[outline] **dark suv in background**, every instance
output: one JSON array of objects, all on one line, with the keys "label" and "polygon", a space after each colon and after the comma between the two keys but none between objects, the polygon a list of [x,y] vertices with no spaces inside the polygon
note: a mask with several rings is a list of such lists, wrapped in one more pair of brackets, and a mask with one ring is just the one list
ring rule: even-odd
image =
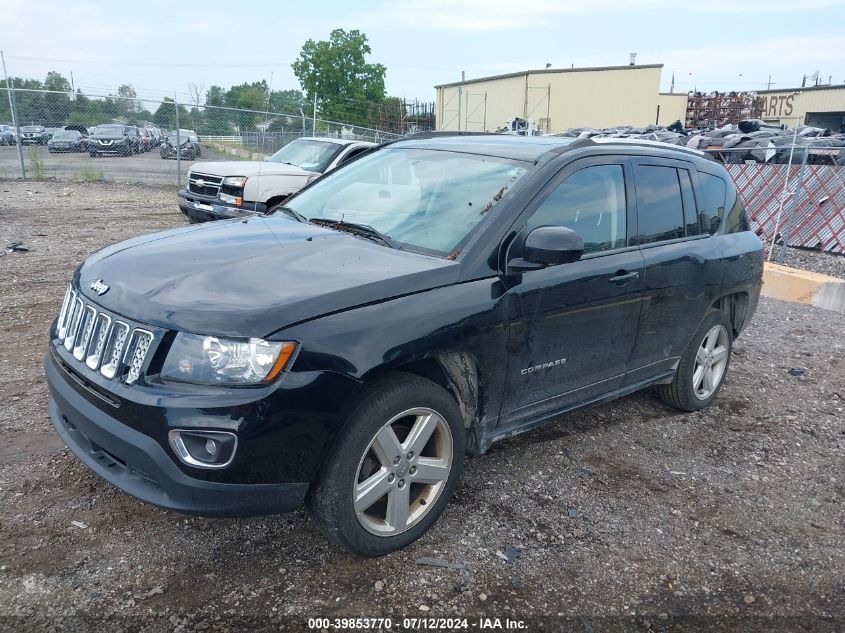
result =
[{"label": "dark suv in background", "polygon": [[88,148],[90,156],[94,157],[106,154],[129,156],[140,151],[139,139],[137,127],[119,124],[106,124],[98,126],[92,130],[88,140]]},{"label": "dark suv in background", "polygon": [[712,403],[725,379],[733,342],[755,312],[761,287],[762,246],[747,224],[743,207],[726,169],[698,151],[646,142],[596,141],[546,137],[424,135],[387,144],[314,181],[269,215],[186,227],[118,243],[91,256],[75,271],[52,331],[45,369],[50,391],[50,415],[61,438],[86,465],[122,490],[164,508],[212,516],[246,516],[293,510],[304,501],[317,524],[332,541],[361,555],[381,555],[409,544],[425,532],[446,507],[461,472],[465,453],[484,453],[493,442],[555,420],[563,414],[648,388],[677,409],[693,412]]},{"label": "dark suv in background", "polygon": [[21,144],[24,145],[30,144],[43,145],[47,143],[47,135],[46,130],[43,126],[31,125],[20,127]]}]

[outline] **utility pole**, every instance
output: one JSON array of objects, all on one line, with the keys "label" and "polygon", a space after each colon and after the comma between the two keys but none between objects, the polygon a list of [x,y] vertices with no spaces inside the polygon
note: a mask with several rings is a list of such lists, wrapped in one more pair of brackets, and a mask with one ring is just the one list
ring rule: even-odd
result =
[{"label": "utility pole", "polygon": [[19,124],[16,114],[16,97],[13,84],[9,79],[6,69],[4,54],[0,50],[0,59],[2,62],[5,80],[9,99],[13,125],[16,130],[16,140],[21,170],[22,179],[26,179],[26,174],[23,156],[21,136]]},{"label": "utility pole", "polygon": [[770,90],[771,88],[772,83],[771,79],[771,75],[769,75],[768,78],[767,86],[767,90]]},{"label": "utility pole", "polygon": [[75,86],[73,72],[71,71],[70,73],[72,89],[71,92],[74,93],[75,93]]}]

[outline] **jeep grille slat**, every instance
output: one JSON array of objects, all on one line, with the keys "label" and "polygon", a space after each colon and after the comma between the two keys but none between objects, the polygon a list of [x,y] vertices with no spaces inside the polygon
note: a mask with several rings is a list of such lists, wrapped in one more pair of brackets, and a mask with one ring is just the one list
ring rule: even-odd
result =
[{"label": "jeep grille slat", "polygon": [[72,354],[73,358],[109,379],[117,378],[130,385],[138,381],[145,361],[156,336],[146,329],[135,327],[102,311],[95,305],[86,301],[78,291],[69,285],[56,325],[57,344],[62,345]]}]

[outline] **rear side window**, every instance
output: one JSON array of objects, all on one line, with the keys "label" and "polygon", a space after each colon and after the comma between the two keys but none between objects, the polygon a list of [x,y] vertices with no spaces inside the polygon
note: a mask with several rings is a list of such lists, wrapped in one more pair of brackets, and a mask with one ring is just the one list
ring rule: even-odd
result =
[{"label": "rear side window", "polygon": [[702,232],[713,234],[718,230],[718,226],[724,219],[726,192],[726,187],[724,179],[706,173],[698,172],[699,187],[698,191],[699,215]]},{"label": "rear side window", "polygon": [[639,243],[644,244],[685,237],[683,201],[677,168],[659,166],[635,165],[636,194],[638,213]]},{"label": "rear side window", "polygon": [[725,233],[732,233],[751,230],[744,207],[735,187],[731,186],[728,190],[728,196],[727,205],[730,209],[725,220]]},{"label": "rear side window", "polygon": [[624,173],[621,164],[586,167],[572,174],[557,186],[533,213],[527,225],[530,230],[540,226],[564,226],[573,230],[583,239],[586,253],[601,251],[624,247],[626,240],[626,210]]}]

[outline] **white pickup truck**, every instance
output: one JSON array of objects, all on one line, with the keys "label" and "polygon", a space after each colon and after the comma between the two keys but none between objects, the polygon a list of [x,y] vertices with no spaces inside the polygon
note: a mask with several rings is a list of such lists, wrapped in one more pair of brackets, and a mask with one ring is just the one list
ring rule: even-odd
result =
[{"label": "white pickup truck", "polygon": [[304,137],[292,141],[264,161],[210,161],[194,163],[188,174],[188,187],[178,192],[180,210],[192,222],[199,222],[252,215],[267,212],[277,206],[312,180],[373,147],[375,143],[344,139]]}]

